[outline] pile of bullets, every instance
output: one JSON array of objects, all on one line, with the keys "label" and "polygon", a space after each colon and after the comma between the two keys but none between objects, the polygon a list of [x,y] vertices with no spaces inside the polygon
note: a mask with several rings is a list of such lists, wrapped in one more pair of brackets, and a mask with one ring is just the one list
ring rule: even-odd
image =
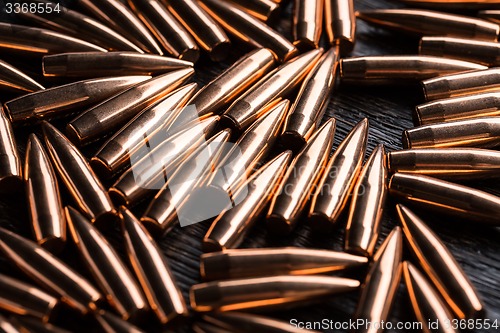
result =
[{"label": "pile of bullets", "polygon": [[[39,80],[27,70],[0,59],[0,89],[14,97],[3,101],[0,113],[0,191],[24,190],[33,233],[31,239],[0,227],[0,255],[24,277],[0,275],[0,328],[7,332],[62,332],[71,331],[141,332],[157,326],[175,331],[186,324],[193,332],[306,332],[285,322],[244,311],[288,308],[330,299],[341,293],[361,293],[354,318],[376,323],[387,321],[402,275],[417,319],[429,333],[429,322],[476,319],[484,316],[485,308],[467,276],[439,238],[412,210],[428,210],[466,221],[500,227],[500,197],[460,184],[462,180],[500,177],[500,152],[492,149],[500,145],[500,70],[488,67],[500,65],[500,1],[401,0],[404,4],[422,8],[380,9],[355,12],[353,0],[294,0],[293,5],[293,43],[274,29],[283,19],[279,11],[290,4],[276,0],[129,0],[127,4],[117,0],[82,0],[72,9],[48,0],[36,0],[12,13],[14,22],[0,22],[0,47],[2,54],[27,64],[42,63],[43,77]],[[379,144],[363,165],[369,133],[368,118],[358,122],[333,152],[336,118],[322,119],[331,97],[335,98],[336,83],[374,85],[421,83],[427,102],[414,108],[416,127],[403,131],[403,150],[387,152]],[[192,285],[187,303],[157,242],[174,228],[205,220],[213,220],[201,244],[200,274],[205,283]],[[256,222],[264,220],[270,234],[288,235],[300,224],[309,224],[314,232],[328,234],[337,228],[346,212],[345,252],[294,247],[238,249]],[[378,26],[421,37],[418,55],[349,57],[355,44],[356,18]],[[254,48],[200,89],[190,81],[200,56],[219,63],[237,46]],[[395,206],[402,226],[395,228],[376,251],[387,195],[402,203]],[[13,132],[31,130],[23,164]],[[84,264],[81,270],[60,257],[68,247],[75,247]],[[106,238],[118,226],[121,231],[126,257]],[[361,280],[327,274],[368,268]],[[446,12],[463,9],[479,12],[475,17]],[[403,260],[403,237],[407,242],[412,262]],[[211,215],[200,215],[200,207],[210,200]],[[356,332],[380,332],[364,327]]]}]

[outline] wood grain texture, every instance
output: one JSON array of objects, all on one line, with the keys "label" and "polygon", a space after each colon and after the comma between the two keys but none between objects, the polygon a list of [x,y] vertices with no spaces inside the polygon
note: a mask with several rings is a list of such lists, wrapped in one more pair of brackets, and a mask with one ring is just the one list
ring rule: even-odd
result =
[{"label": "wood grain texture", "polygon": [[[397,86],[345,86],[339,85],[333,95],[324,118],[334,117],[338,120],[334,149],[356,123],[366,117],[370,120],[370,127],[367,156],[378,143],[383,143],[389,151],[402,149],[401,136],[403,129],[412,127],[411,111],[423,99],[419,85]],[[416,210],[417,214],[423,218],[443,240],[472,281],[486,305],[488,318],[500,320],[500,229],[468,223],[459,223],[452,218]],[[209,227],[209,221],[182,228],[178,227],[158,243],[171,263],[172,268],[186,298],[190,286],[200,281],[199,271],[200,241]],[[303,247],[342,250],[344,228],[346,220],[345,214],[334,232],[320,237],[313,235],[305,218],[290,236],[278,238],[268,235],[263,220],[259,221],[247,237],[242,247],[296,246]],[[391,33],[358,21],[357,40],[353,55],[412,54],[417,52],[418,40]],[[293,318],[302,321],[320,321],[324,319],[345,322],[352,317],[360,293],[351,293],[329,299],[319,304],[291,310],[272,313],[274,317],[288,321]],[[23,193],[3,195],[0,199],[0,225],[32,238],[28,224],[26,201]],[[227,61],[220,63],[213,63],[204,55],[196,67],[196,81],[201,85],[206,84],[245,52],[245,48],[237,44]],[[405,287],[401,285],[390,319],[393,323],[400,321],[415,321]],[[377,248],[397,223],[394,200],[388,199]],[[355,0],[356,10],[375,8],[393,8],[402,6],[395,2],[376,0]],[[61,256],[71,265],[85,274],[77,254],[71,245]],[[39,132],[39,127],[16,127],[16,134],[22,155],[27,136],[31,131]],[[290,23],[291,7],[289,3],[285,9],[278,30],[290,38]],[[500,184],[492,182],[476,182],[467,184],[500,196]],[[119,252],[124,255],[122,239],[117,229],[106,233]],[[22,276],[10,265],[0,258],[0,271],[17,276]],[[349,276],[362,279],[366,271],[349,272]],[[96,144],[84,150],[87,157],[100,145]],[[70,196],[63,192],[65,204],[72,204]],[[141,215],[145,204],[133,209],[135,213]],[[174,332],[190,332],[189,325]],[[325,332],[348,332],[344,330],[325,330]],[[6,102],[6,96],[0,96],[0,102]],[[65,121],[57,121],[55,125],[61,125]],[[52,81],[41,82],[50,86]],[[386,332],[402,332],[394,329]],[[405,259],[410,257],[405,251]]]}]

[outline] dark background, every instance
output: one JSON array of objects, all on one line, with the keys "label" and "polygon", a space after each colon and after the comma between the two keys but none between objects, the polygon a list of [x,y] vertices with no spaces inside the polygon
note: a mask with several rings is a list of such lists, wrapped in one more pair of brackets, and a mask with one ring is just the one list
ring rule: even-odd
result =
[{"label": "dark background", "polygon": [[[423,101],[421,90],[418,84],[402,86],[346,86],[338,83],[324,118],[337,118],[337,127],[334,149],[356,123],[366,117],[370,120],[370,128],[367,157],[378,143],[383,143],[388,151],[402,149],[401,134],[404,129],[412,127],[412,108]],[[472,223],[462,223],[450,217],[431,214],[415,209],[416,213],[422,217],[443,240],[474,284],[485,304],[488,318],[500,320],[500,229]],[[199,268],[200,242],[210,225],[209,221],[182,228],[178,227],[158,242],[170,261],[172,269],[187,300],[189,287],[200,282]],[[289,237],[272,237],[266,232],[264,220],[260,220],[248,235],[242,247],[296,246],[301,247],[342,250],[346,216],[344,215],[335,231],[328,235],[313,235],[305,219]],[[418,39],[396,34],[358,21],[356,45],[352,55],[380,55],[417,54]],[[359,293],[351,293],[333,297],[318,304],[279,312],[271,312],[271,316],[288,321],[293,318],[299,321],[320,321],[324,319],[343,322],[348,321],[354,313]],[[0,225],[31,238],[25,195],[21,192],[0,194]],[[226,61],[219,63],[212,63],[205,54],[196,65],[196,75],[194,80],[202,86],[214,78],[248,50],[237,44]],[[403,283],[399,289],[389,321],[416,321]],[[395,201],[388,199],[378,246],[398,223],[395,212]],[[355,0],[356,10],[403,7],[400,3],[378,0]],[[90,277],[82,266],[80,259],[73,246],[68,242],[67,249],[59,256],[84,275]],[[275,27],[285,35],[291,37],[291,3],[285,3],[281,22]],[[38,126],[14,128],[22,157],[27,137],[30,132],[41,133]],[[15,59],[0,54],[3,59],[12,61],[21,68],[40,73],[40,60]],[[467,185],[500,195],[500,185],[498,181],[468,182]],[[116,227],[105,234],[125,260],[122,238]],[[26,279],[15,268],[0,257],[0,272]],[[90,158],[101,142],[83,150],[86,156]],[[363,279],[366,271],[363,269],[345,274]],[[64,187],[60,182],[65,204],[73,204]],[[145,207],[144,203],[132,209],[140,217]],[[174,329],[175,332],[189,332],[189,324],[184,327]],[[60,83],[39,79],[46,87]],[[11,96],[0,94],[0,102],[6,102]],[[53,122],[61,128],[64,120]],[[411,259],[406,248],[405,258]],[[193,322],[198,319],[193,315]]]}]

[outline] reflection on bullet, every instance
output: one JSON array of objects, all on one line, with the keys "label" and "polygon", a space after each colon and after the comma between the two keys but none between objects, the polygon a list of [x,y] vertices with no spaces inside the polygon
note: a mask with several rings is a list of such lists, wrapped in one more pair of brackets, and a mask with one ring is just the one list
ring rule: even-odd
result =
[{"label": "reflection on bullet", "polygon": [[[78,12],[59,5],[61,11],[56,15],[52,13],[38,11],[35,13],[31,11],[21,11],[15,15],[27,20],[33,22],[46,28],[52,30],[71,36],[78,37],[108,49],[127,51],[132,51],[142,53],[144,52],[137,46],[115,31],[107,26],[97,21],[92,18]],[[35,4],[52,4],[52,2],[45,0],[35,0]]]},{"label": "reflection on bullet", "polygon": [[500,47],[497,42],[493,42],[477,40],[457,38],[447,37],[423,37],[420,42],[419,47],[419,54],[424,55],[428,55],[456,59],[478,63],[488,66],[496,66],[500,65]]},{"label": "reflection on bullet", "polygon": [[500,91],[500,68],[490,68],[492,69],[474,71],[437,77],[422,81],[421,83],[424,92],[424,96],[427,101],[446,98],[462,96],[479,93],[494,92]]},{"label": "reflection on bullet", "polygon": [[483,117],[481,118],[471,119],[447,122],[420,126],[403,131],[403,148],[439,148],[462,147],[472,147],[489,148],[498,146],[500,143],[500,117]]},{"label": "reflection on bullet", "polygon": [[[498,24],[499,22],[500,24],[500,10],[483,10],[478,12],[478,17]],[[487,7],[492,8],[496,5],[494,4],[493,3],[492,5]],[[500,1],[498,5],[500,8]],[[491,2],[488,2],[488,6],[490,3]],[[498,0],[493,0],[496,1]]]},{"label": "reflection on bullet", "polygon": [[234,4],[238,6],[243,10],[249,14],[257,18],[262,21],[266,21],[269,23],[274,23],[279,17],[280,11],[280,7],[278,3],[271,0],[229,0]]},{"label": "reflection on bullet", "polygon": [[7,117],[2,107],[0,105],[0,133],[2,133],[0,140],[0,192],[9,192],[18,188],[19,188],[22,182],[22,170],[21,161],[17,151],[17,147],[11,123]]},{"label": "reflection on bullet", "polygon": [[483,8],[498,8],[500,5],[500,1],[496,0],[431,0],[398,0],[408,5],[419,7],[436,9],[443,10],[473,10]]},{"label": "reflection on bullet", "polygon": [[298,51],[287,39],[264,23],[251,15],[246,13],[237,6],[227,2],[223,3],[217,0],[204,0],[199,3],[217,22],[238,39],[255,47],[262,47],[270,49],[278,61],[283,62],[287,61],[296,55]]},{"label": "reflection on bullet", "polygon": [[94,312],[93,315],[95,318],[95,320],[103,331],[103,332],[108,333],[144,333],[146,332],[117,316],[112,313],[107,311],[99,310],[98,312]]},{"label": "reflection on bullet", "polygon": [[191,192],[208,177],[221,157],[230,137],[230,130],[226,129],[218,133],[204,143],[183,162],[171,176],[169,176],[165,184],[150,203],[143,216],[140,221],[154,234],[159,236],[168,233],[176,224],[180,215],[187,214],[183,210],[183,205],[189,198]]},{"label": "reflection on bullet", "polygon": [[247,232],[254,223],[259,215],[264,209],[275,189],[278,185],[287,166],[291,158],[291,151],[285,151],[270,161],[258,170],[244,183],[236,190],[234,195],[235,201],[240,202],[237,206],[223,212],[213,221],[212,225],[203,239],[202,247],[205,252],[209,252],[220,251],[224,249],[235,248],[239,246]]},{"label": "reflection on bullet", "polygon": [[102,301],[102,296],[90,283],[57,258],[47,251],[33,242],[28,240],[5,229],[0,228],[0,249],[9,260],[41,286],[51,292],[60,296],[62,301],[73,307],[83,313],[87,313],[89,309],[95,310],[98,303]]},{"label": "reflection on bullet", "polygon": [[293,151],[298,152],[307,142],[313,133],[317,128],[324,114],[330,98],[335,83],[336,71],[338,59],[338,48],[330,48],[320,59],[304,80],[298,94],[295,102],[292,106],[286,120],[284,132],[281,137],[282,144]]},{"label": "reflection on bullet", "polygon": [[99,78],[75,82],[24,95],[9,101],[5,103],[5,108],[14,123],[28,120],[41,119],[49,119],[58,116],[63,116],[79,109],[99,102],[145,80],[150,79],[149,76],[121,76],[115,77]]},{"label": "reflection on bullet", "polygon": [[167,177],[172,174],[174,168],[195,150],[213,130],[217,124],[219,117],[215,116],[198,121],[191,122],[186,129],[168,138],[160,143],[155,143],[140,150],[136,154],[131,156],[132,167],[125,171],[119,179],[114,184],[109,191],[113,198],[118,202],[127,204],[136,203],[153,190],[159,190],[163,185]]},{"label": "reflection on bullet", "polygon": [[376,9],[356,13],[357,17],[368,22],[416,35],[435,35],[451,37],[460,37],[481,40],[496,41],[500,30],[500,25],[484,20],[461,15],[451,14],[428,10],[406,9]]},{"label": "reflection on bullet", "polygon": [[328,38],[331,45],[338,45],[340,55],[344,56],[352,51],[355,42],[356,22],[353,0],[333,0],[331,1],[325,1],[325,12],[324,16],[325,22],[325,26]]},{"label": "reflection on bullet", "polygon": [[162,4],[159,0],[129,0],[128,3],[138,16],[154,35],[164,49],[173,57],[194,62],[198,60],[200,54],[198,46],[191,36],[184,28]]},{"label": "reflection on bullet", "polygon": [[22,333],[19,327],[16,326],[19,326],[12,323],[12,322],[2,315],[0,313],[0,330],[2,330],[2,332],[9,333]]},{"label": "reflection on bullet", "polygon": [[26,193],[31,224],[37,243],[49,251],[56,253],[62,250],[66,241],[66,223],[64,215],[56,175],[53,169],[48,156],[35,134],[31,134],[26,147],[26,159],[24,173],[24,177],[26,185]]},{"label": "reflection on bullet", "polygon": [[44,322],[52,320],[57,311],[60,306],[59,302],[57,298],[29,284],[2,274],[0,274],[0,288],[1,292],[0,301],[0,309],[9,312],[24,316],[26,315],[35,317]]},{"label": "reflection on bullet", "polygon": [[94,77],[122,75],[148,75],[165,73],[171,71],[194,66],[191,62],[157,55],[147,54],[142,54],[134,52],[76,52],[74,53],[66,53],[44,56],[42,63],[43,71],[45,76],[84,77]]},{"label": "reflection on bullet", "polygon": [[79,0],[77,4],[83,8],[108,26],[112,28],[141,48],[143,51],[150,52],[162,55],[163,53],[160,47],[157,43],[154,37],[150,34],[148,30],[126,5],[120,1],[112,0],[100,0],[96,1],[92,0]]},{"label": "reflection on bullet", "polygon": [[451,253],[437,236],[422,220],[406,207],[402,205],[397,205],[397,211],[402,224],[404,233],[408,242],[411,251],[414,257],[427,274],[438,291],[457,316],[462,319],[474,319],[483,317],[484,313],[484,308],[473,286]]},{"label": "reflection on bullet", "polygon": [[8,53],[12,53],[29,56],[40,56],[57,53],[68,52],[89,52],[94,51],[107,52],[104,48],[82,40],[49,30],[10,23],[0,22],[0,49]]},{"label": "reflection on bullet", "polygon": [[326,168],[328,157],[333,145],[336,122],[334,118],[330,118],[310,139],[308,143],[294,160],[286,173],[278,190],[273,194],[272,199],[267,216],[267,226],[270,231],[279,234],[288,234],[294,229],[303,213],[311,196],[315,191],[318,183]]},{"label": "reflection on bullet", "polygon": [[426,278],[414,265],[407,261],[403,262],[403,273],[408,292],[417,320],[422,323],[425,332],[433,332],[454,333],[459,331],[442,324],[440,329],[432,329],[428,323],[435,322],[446,323],[453,322],[454,317],[446,305],[442,300],[439,294],[427,280]]},{"label": "reflection on bullet", "polygon": [[134,86],[122,92],[87,110],[69,122],[66,128],[66,132],[72,141],[80,145],[84,145],[96,140],[110,131],[118,128],[130,120],[142,110],[156,102],[162,100],[166,95],[186,82],[194,73],[194,68],[187,68],[168,73],[158,76]]},{"label": "reflection on bullet", "polygon": [[204,312],[215,310],[220,311],[229,311],[245,309],[276,309],[295,305],[300,306],[307,302],[313,302],[337,294],[356,290],[360,285],[359,281],[345,278],[324,276],[285,276],[280,276],[222,281],[218,281],[198,284],[191,287],[190,294],[191,305],[195,311]]},{"label": "reflection on bullet", "polygon": [[500,197],[462,185],[457,184],[422,175],[395,173],[391,178],[389,185],[390,193],[395,196],[420,207],[478,222],[495,226],[500,224]]},{"label": "reflection on bullet", "polygon": [[[403,251],[402,232],[400,227],[395,227],[382,244],[375,254],[367,276],[362,288],[361,296],[358,304],[355,316],[353,320],[365,320],[371,323],[380,323],[387,320],[392,307],[399,284],[402,271],[402,261]],[[380,327],[367,325],[356,330],[356,332],[376,333],[384,331]]]},{"label": "reflection on bullet", "polygon": [[12,322],[22,329],[20,330],[24,333],[30,332],[45,333],[72,333],[69,331],[53,325],[49,323],[44,323],[35,318],[27,317],[21,317],[11,317]]},{"label": "reflection on bullet", "polygon": [[367,143],[368,129],[368,119],[365,118],[355,126],[341,143],[330,159],[327,165],[320,181],[312,198],[309,214],[309,218],[311,226],[318,231],[326,231],[331,230],[345,207],[350,194],[360,171],[364,157]]},{"label": "reflection on bullet", "polygon": [[378,145],[372,153],[362,170],[354,187],[348,220],[346,229],[345,244],[345,250],[362,256],[372,257],[379,234],[381,217],[383,213],[386,194],[387,169],[385,163],[385,151],[383,145]]},{"label": "reflection on bullet", "polygon": [[106,141],[91,160],[91,165],[96,172],[106,178],[110,178],[120,170],[130,164],[130,156],[153,140],[155,135],[163,135],[167,136],[171,133],[164,133],[177,117],[181,117],[183,108],[192,96],[197,86],[195,82],[179,88],[168,95],[160,102],[142,111],[122,128]]},{"label": "reflection on bullet", "polygon": [[438,100],[415,106],[414,122],[419,125],[426,125],[452,121],[472,119],[483,117],[492,117],[500,115],[500,92],[490,92]]},{"label": "reflection on bullet", "polygon": [[464,180],[477,179],[486,179],[500,177],[500,152],[494,150],[490,150],[473,148],[443,148],[437,149],[428,148],[424,149],[412,149],[388,152],[388,167],[390,172],[398,172],[427,175],[439,178]]},{"label": "reflection on bullet", "polygon": [[346,58],[340,60],[340,74],[343,82],[351,83],[366,84],[401,83],[406,81],[411,82],[448,74],[478,70],[487,69],[487,67],[479,64],[458,60],[449,59],[440,57],[424,56],[403,55],[401,56],[369,56]]},{"label": "reflection on bullet", "polygon": [[170,0],[164,4],[166,4],[170,12],[172,12],[176,18],[194,38],[200,47],[205,51],[209,53],[210,57],[213,61],[220,61],[226,58],[229,53],[231,44],[229,39],[222,29],[210,16],[206,11],[199,6],[202,4],[194,0]]},{"label": "reflection on bullet", "polygon": [[206,253],[201,256],[201,260],[200,269],[202,278],[207,281],[232,279],[278,275],[298,275],[321,274],[362,266],[368,263],[367,258],[340,252],[288,247],[283,248],[234,249],[221,252]]},{"label": "reflection on bullet", "polygon": [[4,61],[0,60],[0,89],[3,90],[10,91],[18,93],[27,93],[45,89],[43,86],[27,75],[20,70],[11,65]]},{"label": "reflection on bullet", "polygon": [[323,49],[315,49],[301,55],[287,62],[269,73],[244,94],[231,104],[222,116],[222,120],[240,133],[263,114],[266,109],[263,107],[271,102],[278,100],[284,97],[294,89],[302,81],[321,55]]},{"label": "reflection on bullet", "polygon": [[272,52],[267,49],[257,49],[247,54],[241,58],[225,71],[216,78],[201,89],[189,103],[195,106],[199,116],[210,116],[220,112],[223,107],[234,101],[235,98],[254,84],[272,68],[274,64],[274,58]]},{"label": "reflection on bullet", "polygon": [[323,17],[324,1],[322,0],[294,0],[293,17],[293,31],[294,45],[303,50],[317,48],[321,37]]},{"label": "reflection on bullet", "polygon": [[57,171],[76,203],[79,207],[91,221],[99,227],[110,226],[116,219],[116,211],[108,195],[103,186],[92,171],[85,158],[57,129],[47,122],[43,122],[42,126],[45,142],[52,161]]},{"label": "reflection on bullet", "polygon": [[120,209],[120,214],[122,218],[122,226],[126,243],[127,252],[133,268],[140,282],[149,302],[150,306],[153,310],[162,324],[170,323],[188,315],[188,309],[181,292],[169,267],[167,260],[157,245],[141,224],[131,212],[123,206]]}]

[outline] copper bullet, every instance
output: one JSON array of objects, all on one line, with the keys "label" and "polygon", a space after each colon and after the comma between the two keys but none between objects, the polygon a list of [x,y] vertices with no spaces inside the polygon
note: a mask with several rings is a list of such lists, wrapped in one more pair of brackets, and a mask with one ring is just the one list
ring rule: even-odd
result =
[{"label": "copper bullet", "polygon": [[346,230],[345,243],[345,251],[365,256],[372,257],[379,234],[381,218],[383,213],[386,196],[387,169],[385,163],[385,150],[383,145],[378,145],[372,153],[362,170],[354,187]]},{"label": "copper bullet", "polygon": [[99,310],[93,313],[95,320],[102,330],[103,332],[108,333],[146,333],[143,330],[124,320],[119,317],[108,311]]},{"label": "copper bullet", "polygon": [[439,178],[464,180],[473,179],[486,179],[500,177],[500,152],[494,150],[490,150],[474,148],[441,148],[437,149],[429,148],[423,149],[411,149],[388,152],[388,167],[390,172],[398,172],[427,175]]},{"label": "copper bullet", "polygon": [[12,322],[21,328],[21,332],[26,333],[32,332],[43,333],[72,333],[69,331],[56,326],[49,323],[45,323],[40,321],[35,318],[27,317],[23,316],[23,317],[18,316],[16,317],[11,317]]},{"label": "copper bullet", "polygon": [[150,306],[162,324],[172,323],[174,321],[188,316],[188,311],[187,306],[181,292],[169,267],[167,260],[156,243],[137,219],[128,209],[123,206],[120,209],[120,214],[122,218],[122,227],[125,239],[126,247],[129,259],[149,302]]},{"label": "copper bullet", "polygon": [[224,31],[210,16],[205,10],[200,7],[201,3],[195,0],[166,0],[165,3],[169,10],[184,27],[194,38],[202,50],[206,51],[210,56],[213,61],[220,61],[226,58],[229,52],[231,46],[230,41]]},{"label": "copper bullet", "polygon": [[96,310],[97,304],[103,301],[101,294],[90,283],[53,255],[35,243],[0,227],[0,249],[9,260],[15,264],[18,268],[44,288],[49,291],[60,296],[62,301],[73,307],[83,313],[87,313],[89,309]]},{"label": "copper bullet", "polygon": [[119,76],[115,77],[98,78],[80,81],[39,91],[21,96],[5,103],[5,108],[8,113],[10,118],[14,123],[29,120],[37,120],[48,119],[59,116],[63,116],[79,109],[102,101],[130,87],[151,78],[148,76]]},{"label": "copper bullet", "polygon": [[310,70],[321,56],[322,50],[316,49],[303,54],[287,62],[269,73],[244,94],[231,104],[231,106],[226,110],[221,119],[237,131],[241,132],[262,115],[265,110],[264,106],[271,102],[284,97],[300,84]]},{"label": "copper bullet", "polygon": [[[498,24],[499,22],[500,24],[500,10],[483,10],[478,12],[478,17]],[[491,8],[495,7],[494,6],[493,3],[492,6],[487,6]],[[500,1],[498,5],[500,8]],[[491,2],[487,3],[490,4],[490,3]],[[498,0],[494,0],[496,1]]]},{"label": "copper bullet", "polygon": [[186,68],[161,75],[145,81],[126,90],[85,111],[81,114],[69,122],[66,128],[66,132],[71,140],[79,145],[84,145],[96,140],[125,124],[142,110],[156,102],[162,100],[166,95],[186,82],[194,73],[194,68]]},{"label": "copper bullet", "polygon": [[298,48],[304,50],[317,48],[320,40],[322,29],[324,4],[324,0],[294,0],[293,17],[293,31],[294,45]]},{"label": "copper bullet", "polygon": [[396,205],[397,211],[402,224],[404,233],[408,242],[410,250],[425,272],[430,278],[433,284],[458,318],[465,319],[472,319],[484,317],[484,308],[473,286],[450,252],[437,236],[422,220],[406,207],[402,205]]},{"label": "copper bullet", "polygon": [[262,21],[267,21],[268,23],[272,23],[276,22],[279,18],[280,11],[280,7],[278,3],[271,0],[229,0],[234,4],[239,6],[243,10],[249,14],[257,18]]},{"label": "copper bullet", "polygon": [[308,143],[293,161],[283,178],[283,180],[278,190],[272,195],[272,199],[267,216],[267,228],[274,233],[281,234],[288,234],[294,229],[303,213],[310,198],[315,191],[318,183],[326,169],[329,154],[332,148],[334,140],[335,128],[336,122],[334,118],[330,118],[310,139]]},{"label": "copper bullet", "polygon": [[134,278],[113,248],[100,232],[83,216],[76,210],[71,207],[66,207],[65,212],[71,234],[85,265],[91,273],[110,304],[124,320],[136,321],[145,315],[148,309],[147,302],[139,286],[136,282]]},{"label": "copper bullet", "polygon": [[439,148],[462,147],[475,147],[486,148],[495,147],[500,144],[500,117],[484,117],[472,119],[462,120],[420,126],[403,131],[403,148]]},{"label": "copper bullet", "polygon": [[297,55],[298,51],[287,39],[264,23],[251,15],[246,13],[237,6],[227,2],[223,2],[216,0],[204,0],[199,3],[216,21],[236,38],[255,47],[262,47],[267,48],[272,51],[276,59],[281,62],[287,61]]},{"label": "copper bullet", "polygon": [[58,173],[78,206],[86,216],[88,218],[99,227],[109,225],[117,219],[116,211],[106,191],[91,169],[85,158],[57,129],[45,121],[42,125],[44,135],[45,143],[52,161]]},{"label": "copper bullet", "polygon": [[401,56],[368,56],[348,58],[344,58],[340,60],[340,73],[342,82],[364,84],[375,84],[411,82],[432,78],[438,76],[455,73],[486,69],[487,67],[479,64],[458,60],[429,56],[423,56],[403,55]]},{"label": "copper bullet", "polygon": [[[111,49],[125,51],[131,51],[143,53],[142,49],[137,46],[115,31],[107,26],[97,21],[92,18],[78,12],[59,5],[61,11],[56,15],[53,13],[38,12],[34,13],[30,11],[27,12],[21,11],[15,15],[24,19],[35,23],[45,28],[71,36],[77,37],[103,47],[107,49]],[[53,4],[52,2],[45,0],[36,0],[35,4]]]},{"label": "copper bullet", "polygon": [[223,107],[234,101],[238,96],[253,85],[269,71],[274,65],[274,58],[272,52],[267,49],[257,49],[247,54],[241,58],[216,78],[201,89],[190,102],[196,107],[199,116],[209,116],[220,113]]},{"label": "copper bullet", "polygon": [[338,48],[332,48],[325,53],[311,70],[303,82],[295,102],[292,106],[286,120],[284,132],[281,137],[282,143],[288,148],[296,152],[300,150],[307,142],[313,133],[317,128],[324,114],[334,87],[335,81],[338,58]]},{"label": "copper bullet", "polygon": [[43,71],[45,76],[84,77],[94,77],[122,75],[148,75],[165,73],[171,71],[194,66],[192,62],[157,55],[147,54],[142,54],[134,52],[76,52],[74,53],[66,53],[44,56],[42,63]]},{"label": "copper bullet", "polygon": [[12,321],[7,319],[7,318],[0,314],[0,330],[2,330],[2,332],[9,333],[24,333],[26,332],[22,332],[20,328],[14,323],[12,323]]},{"label": "copper bullet", "polygon": [[419,125],[426,125],[452,121],[472,119],[483,117],[492,117],[500,115],[500,92],[490,92],[438,100],[415,106],[414,122]]},{"label": "copper bullet", "polygon": [[474,71],[456,74],[441,76],[425,80],[421,82],[423,88],[424,96],[427,101],[446,98],[462,96],[479,93],[492,92],[500,91],[500,68],[490,68],[492,69]]},{"label": "copper bullet", "polygon": [[359,281],[345,278],[324,276],[294,276],[283,275],[270,277],[219,281],[198,284],[191,287],[190,294],[191,305],[196,312],[218,311],[229,311],[245,309],[274,309],[286,307],[293,305],[302,305],[306,302],[312,302],[337,294],[356,290],[360,285]]},{"label": "copper bullet", "polygon": [[0,89],[3,90],[19,93],[27,93],[45,89],[43,86],[17,68],[4,61],[0,60]]},{"label": "copper bullet", "polygon": [[198,46],[189,33],[184,28],[164,6],[159,0],[128,0],[130,6],[154,35],[164,49],[173,57],[194,62],[198,60],[200,53]]},{"label": "copper bullet", "polygon": [[160,102],[142,111],[106,141],[91,160],[91,165],[96,172],[106,178],[110,178],[120,170],[129,165],[130,161],[130,156],[147,145],[150,141],[155,142],[154,135],[166,137],[170,135],[169,125],[173,123],[176,118],[182,116],[182,110],[185,105],[192,96],[197,86],[196,82],[184,86],[173,91]]},{"label": "copper bullet", "polygon": [[402,270],[402,261],[403,251],[402,232],[400,227],[395,227],[382,244],[375,254],[366,279],[362,287],[361,295],[353,321],[364,320],[372,324],[360,327],[355,331],[361,333],[377,333],[383,331],[380,325],[373,325],[374,323],[378,324],[388,319],[400,281]]},{"label": "copper bullet", "polygon": [[116,31],[138,46],[144,51],[162,55],[163,52],[157,42],[140,20],[125,3],[115,0],[100,0],[96,1],[92,0],[79,0],[77,4],[102,22]]},{"label": "copper bullet", "polygon": [[376,9],[356,13],[357,17],[365,21],[415,35],[423,35],[428,36],[437,35],[451,37],[460,37],[481,40],[496,41],[500,30],[500,25],[484,20],[461,15],[451,14],[428,10],[406,9]]},{"label": "copper bullet", "polygon": [[12,313],[25,316],[26,315],[34,317],[44,322],[54,319],[53,318],[57,313],[58,309],[61,305],[57,298],[41,290],[34,286],[29,284],[2,274],[0,274],[0,288],[1,292],[0,301],[0,309]]},{"label": "copper bullet", "polygon": [[208,177],[223,154],[230,136],[230,130],[226,129],[218,133],[201,145],[169,176],[165,184],[150,203],[140,221],[154,234],[160,236],[166,234],[173,228],[183,215],[190,214],[183,208],[183,204],[188,200],[191,192]]},{"label": "copper bullet", "polygon": [[202,254],[200,266],[201,276],[207,281],[278,275],[298,275],[321,274],[362,266],[368,263],[367,258],[340,252],[331,251],[288,247],[283,248],[234,249]]},{"label": "copper bullet", "polygon": [[184,130],[168,138],[164,141],[160,143],[145,147],[131,156],[132,167],[128,169],[122,175],[114,184],[109,191],[115,200],[121,203],[131,204],[137,202],[153,190],[159,190],[163,186],[166,177],[173,172],[174,168],[195,150],[212,131],[217,124],[219,118],[215,116],[198,121],[193,122]]},{"label": "copper bullet", "polygon": [[26,148],[26,158],[24,174],[29,215],[31,220],[31,224],[37,243],[46,249],[54,253],[59,252],[63,249],[66,241],[66,224],[56,176],[51,164],[50,160],[41,143],[35,134],[31,134]]},{"label": "copper bullet", "polygon": [[239,246],[248,230],[254,223],[259,215],[263,210],[281,179],[287,166],[291,159],[291,151],[285,151],[267,163],[258,170],[243,184],[236,191],[234,195],[236,201],[241,201],[238,205],[221,213],[213,222],[203,240],[202,247],[205,252],[209,252],[220,251],[224,249],[235,248]]},{"label": "copper bullet", "polygon": [[390,193],[395,196],[419,207],[424,208],[465,219],[494,226],[500,225],[500,197],[488,193],[483,191],[427,176],[421,175],[399,173],[395,173],[391,178],[389,185]]},{"label": "copper bullet", "polygon": [[426,8],[430,8],[440,10],[473,10],[483,8],[498,8],[500,5],[500,1],[496,0],[398,0],[408,5],[413,6]]},{"label": "copper bullet", "polygon": [[21,161],[19,156],[11,122],[7,117],[2,107],[0,105],[0,133],[2,133],[0,140],[0,192],[9,192],[20,188],[22,183],[22,170]]},{"label": "copper bullet", "polygon": [[356,21],[353,0],[330,0],[325,2],[324,17],[326,30],[329,41],[331,45],[338,45],[340,55],[344,56],[352,51],[355,43],[356,35]]},{"label": "copper bullet", "polygon": [[49,30],[10,23],[0,22],[0,49],[5,52],[29,56],[40,56],[57,53],[68,52],[88,52],[95,51],[106,52],[106,49],[101,47],[74,37],[69,36]]},{"label": "copper bullet", "polygon": [[497,42],[484,41],[478,40],[458,38],[448,37],[423,37],[420,42],[419,47],[419,54],[424,55],[428,55],[447,58],[456,59],[478,63],[488,66],[496,66],[500,65],[500,47]]},{"label": "copper bullet", "polygon": [[311,226],[318,231],[323,230],[327,231],[331,230],[345,207],[350,193],[360,172],[366,149],[368,132],[368,119],[365,118],[355,126],[341,143],[330,159],[322,175],[312,199],[309,214],[309,218]]},{"label": "copper bullet", "polygon": [[[403,273],[408,292],[417,320],[422,323],[424,332],[429,333],[433,332],[452,333],[459,332],[446,324],[453,322],[454,318],[448,307],[443,301],[438,293],[427,279],[414,265],[407,261],[403,262]],[[438,321],[437,322],[442,324],[437,328],[430,327],[429,323]]]}]

